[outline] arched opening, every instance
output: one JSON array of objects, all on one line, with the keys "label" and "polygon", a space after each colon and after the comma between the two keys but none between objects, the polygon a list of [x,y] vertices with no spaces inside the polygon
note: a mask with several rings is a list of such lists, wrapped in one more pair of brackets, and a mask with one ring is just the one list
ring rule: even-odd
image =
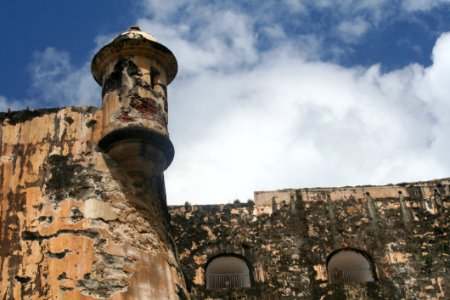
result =
[{"label": "arched opening", "polygon": [[207,265],[205,274],[206,288],[209,289],[236,288],[245,288],[251,286],[250,273],[249,268],[245,260],[233,255],[224,255],[213,258]]},{"label": "arched opening", "polygon": [[330,284],[351,283],[358,283],[375,281],[374,268],[371,258],[367,253],[356,249],[342,249],[332,253],[327,260],[328,277],[328,281]]}]

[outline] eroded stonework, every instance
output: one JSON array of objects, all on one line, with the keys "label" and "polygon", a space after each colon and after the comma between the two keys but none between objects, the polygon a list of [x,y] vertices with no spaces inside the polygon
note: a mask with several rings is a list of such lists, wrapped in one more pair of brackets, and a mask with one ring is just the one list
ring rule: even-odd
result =
[{"label": "eroded stonework", "polygon": [[1,113],[1,156],[0,175],[1,183],[0,240],[0,299],[178,299],[185,294],[183,279],[176,256],[175,247],[169,234],[163,176],[155,177],[146,182],[144,194],[139,186],[139,193],[130,179],[107,155],[98,150],[97,144],[100,134],[102,118],[101,110],[91,107],[70,107],[61,109]]},{"label": "eroded stonework", "polygon": [[134,26],[100,49],[93,59],[91,69],[94,78],[102,87],[102,108],[80,107],[0,113],[1,162],[0,167],[1,196],[0,219],[0,299],[187,299],[187,293],[174,242],[170,235],[163,172],[170,164],[174,156],[174,149],[167,130],[168,119],[167,86],[177,75],[177,61],[172,52],[153,37]]},{"label": "eroded stonework", "polygon": [[[198,299],[309,299],[448,299],[450,292],[449,204],[450,200],[450,179],[395,185],[305,189],[255,193],[255,202],[217,205],[170,207],[171,219],[181,261],[192,295]],[[361,250],[372,259],[374,282],[343,284],[330,284],[326,264],[335,252],[342,249]],[[249,263],[253,287],[209,290],[205,288],[205,272],[208,262],[221,255],[231,255],[241,257]]]},{"label": "eroded stonework", "polygon": [[172,52],[150,35],[133,26],[94,55],[92,66],[93,77],[102,87],[102,107],[73,107],[0,113],[0,299],[210,299],[446,299],[450,297],[449,219],[450,179],[376,187],[319,188],[255,193],[255,201],[225,205],[167,207],[163,173],[172,161],[175,152],[167,131],[168,120],[167,86],[177,74],[177,61]]}]

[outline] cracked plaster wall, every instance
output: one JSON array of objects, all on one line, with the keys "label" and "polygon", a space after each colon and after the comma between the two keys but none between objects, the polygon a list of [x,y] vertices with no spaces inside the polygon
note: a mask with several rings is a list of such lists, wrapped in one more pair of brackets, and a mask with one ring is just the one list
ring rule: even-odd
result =
[{"label": "cracked plaster wall", "polygon": [[136,193],[130,180],[112,160],[98,150],[97,143],[101,135],[102,111],[93,107],[67,107],[67,108],[6,113],[0,114],[1,159],[0,164],[1,201],[0,212],[0,299],[186,299],[184,284],[172,239],[168,232],[168,218],[165,203],[164,181],[162,175],[148,180],[144,193]]}]

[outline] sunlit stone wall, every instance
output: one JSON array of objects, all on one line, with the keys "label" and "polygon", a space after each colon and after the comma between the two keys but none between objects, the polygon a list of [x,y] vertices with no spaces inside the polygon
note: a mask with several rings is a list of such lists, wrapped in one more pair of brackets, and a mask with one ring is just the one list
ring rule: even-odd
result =
[{"label": "sunlit stone wall", "polygon": [[[450,261],[449,230],[450,179],[382,186],[366,186],[335,188],[324,188],[255,192],[255,202],[221,205],[187,206],[169,207],[175,237],[188,284],[197,299],[233,297],[246,297],[250,299],[343,299],[448,299],[450,295]],[[220,255],[234,255],[246,260],[250,267],[252,287],[244,289],[205,290],[205,269],[209,262]],[[336,270],[336,265],[329,270],[327,263],[342,250],[357,254],[353,270],[347,263],[342,270]],[[336,284],[329,284],[329,275],[334,276]],[[367,283],[344,283],[353,279]]]},{"label": "sunlit stone wall", "polygon": [[168,232],[168,224],[163,177],[159,176],[148,179],[143,193],[141,186],[138,192],[128,176],[106,155],[98,150],[97,143],[101,135],[102,114],[100,109],[92,107],[69,107],[57,109],[0,113],[1,160],[0,165],[1,199],[0,206],[0,299],[185,299],[186,293],[173,242]]}]

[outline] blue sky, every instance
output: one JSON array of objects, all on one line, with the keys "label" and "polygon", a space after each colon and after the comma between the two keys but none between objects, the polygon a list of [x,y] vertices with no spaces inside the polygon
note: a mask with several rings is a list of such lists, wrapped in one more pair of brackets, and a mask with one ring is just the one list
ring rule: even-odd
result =
[{"label": "blue sky", "polygon": [[118,1],[40,1],[3,1],[0,5],[0,24],[2,28],[0,83],[0,110],[75,105],[100,105],[100,90],[90,75],[90,61],[94,53],[114,36],[135,24],[155,36],[176,54],[179,64],[179,74],[169,89],[169,129],[176,148],[175,161],[165,174],[169,203],[212,203],[251,199],[253,191],[288,188],[373,184],[432,179],[449,176],[450,86],[450,0],[368,0],[190,1]]}]

